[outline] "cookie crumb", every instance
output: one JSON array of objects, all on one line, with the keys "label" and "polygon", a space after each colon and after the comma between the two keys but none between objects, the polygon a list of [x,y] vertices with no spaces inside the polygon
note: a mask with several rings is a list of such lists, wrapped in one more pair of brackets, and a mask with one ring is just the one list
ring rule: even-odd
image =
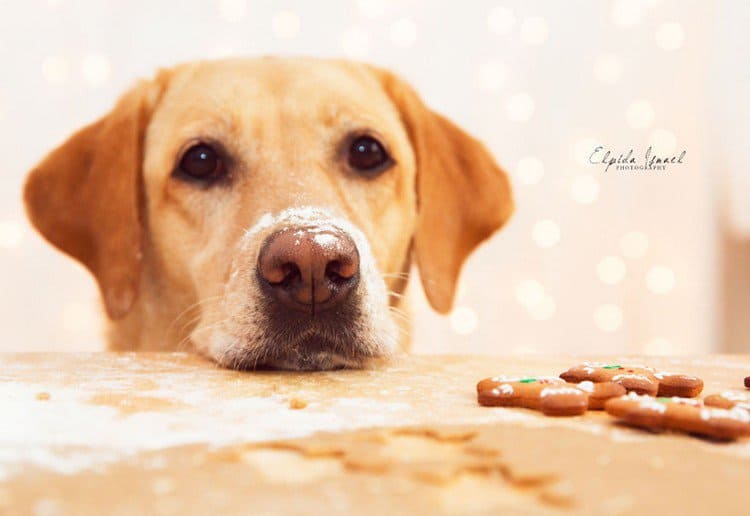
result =
[{"label": "cookie crumb", "polygon": [[51,397],[50,393],[46,392],[38,392],[35,396],[37,400],[43,401],[47,401],[51,399]]},{"label": "cookie crumb", "polygon": [[296,398],[291,398],[289,402],[289,408],[293,410],[303,409],[307,406],[307,402],[303,400]]},{"label": "cookie crumb", "polygon": [[659,456],[653,456],[649,461],[650,466],[655,469],[662,469],[665,467],[665,463],[663,458]]}]

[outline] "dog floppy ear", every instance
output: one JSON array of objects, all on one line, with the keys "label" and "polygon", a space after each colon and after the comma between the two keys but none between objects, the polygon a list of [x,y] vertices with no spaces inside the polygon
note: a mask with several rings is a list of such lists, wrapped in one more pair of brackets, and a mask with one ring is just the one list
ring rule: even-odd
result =
[{"label": "dog floppy ear", "polygon": [[456,285],[462,264],[470,253],[483,241],[506,223],[513,211],[514,206],[510,184],[506,174],[497,164],[484,146],[444,117],[427,108],[412,88],[389,72],[377,70],[384,88],[398,109],[416,155],[418,212],[414,244],[416,259],[426,296],[435,310],[444,314],[451,309]]},{"label": "dog floppy ear", "polygon": [[109,114],[78,131],[53,151],[30,172],[23,190],[27,213],[34,226],[54,246],[78,260],[89,269],[96,278],[109,316],[116,319],[126,315],[137,296],[140,272],[141,248],[140,192],[143,137],[155,96],[155,83],[143,82],[124,95]]}]

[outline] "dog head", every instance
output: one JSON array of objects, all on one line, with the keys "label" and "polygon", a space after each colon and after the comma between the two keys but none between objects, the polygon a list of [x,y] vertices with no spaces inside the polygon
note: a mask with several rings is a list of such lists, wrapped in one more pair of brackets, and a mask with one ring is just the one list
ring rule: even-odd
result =
[{"label": "dog head", "polygon": [[37,228],[51,243],[83,263],[97,279],[112,324],[138,328],[134,338],[145,338],[187,310],[195,312],[185,331],[193,347],[224,365],[237,368],[269,367],[317,369],[362,365],[369,359],[388,355],[398,347],[398,314],[395,310],[413,257],[417,263],[428,300],[440,313],[450,310],[461,264],[474,248],[505,223],[513,209],[509,182],[484,147],[449,121],[428,109],[410,87],[388,72],[366,65],[337,61],[268,58],[194,63],[163,71],[129,91],[105,117],[79,131],[44,159],[30,174],[25,189],[27,212]]}]

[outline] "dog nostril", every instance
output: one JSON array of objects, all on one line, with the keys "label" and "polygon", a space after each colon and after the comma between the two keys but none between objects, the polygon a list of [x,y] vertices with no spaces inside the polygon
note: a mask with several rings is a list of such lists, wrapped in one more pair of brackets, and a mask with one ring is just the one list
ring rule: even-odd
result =
[{"label": "dog nostril", "polygon": [[282,279],[277,282],[268,282],[273,285],[290,286],[301,281],[301,272],[298,266],[294,263],[289,262],[284,264],[280,266],[280,271],[282,275]]},{"label": "dog nostril", "polygon": [[353,291],[358,281],[359,257],[357,248],[350,236],[339,230],[314,227],[306,228],[287,228],[268,236],[261,246],[256,271],[267,288],[266,295],[288,308],[313,314],[319,311],[333,307],[347,298],[347,294]]},{"label": "dog nostril", "polygon": [[326,265],[325,276],[329,281],[336,283],[341,283],[349,280],[356,274],[357,270],[356,266],[350,261],[345,262],[341,260],[333,260]]}]

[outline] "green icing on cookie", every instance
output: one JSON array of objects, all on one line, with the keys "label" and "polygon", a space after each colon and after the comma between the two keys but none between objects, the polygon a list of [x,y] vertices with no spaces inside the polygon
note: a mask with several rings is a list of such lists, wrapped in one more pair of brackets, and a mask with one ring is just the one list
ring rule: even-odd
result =
[{"label": "green icing on cookie", "polygon": [[519,380],[519,383],[525,383],[523,384],[529,383],[533,383],[537,381],[537,379],[535,378],[524,378]]},{"label": "green icing on cookie", "polygon": [[602,367],[604,368],[602,369],[618,369],[622,367],[623,366],[617,365],[606,365]]},{"label": "green icing on cookie", "polygon": [[671,398],[667,397],[657,397],[656,400],[657,402],[665,404],[669,403],[672,401]]}]

